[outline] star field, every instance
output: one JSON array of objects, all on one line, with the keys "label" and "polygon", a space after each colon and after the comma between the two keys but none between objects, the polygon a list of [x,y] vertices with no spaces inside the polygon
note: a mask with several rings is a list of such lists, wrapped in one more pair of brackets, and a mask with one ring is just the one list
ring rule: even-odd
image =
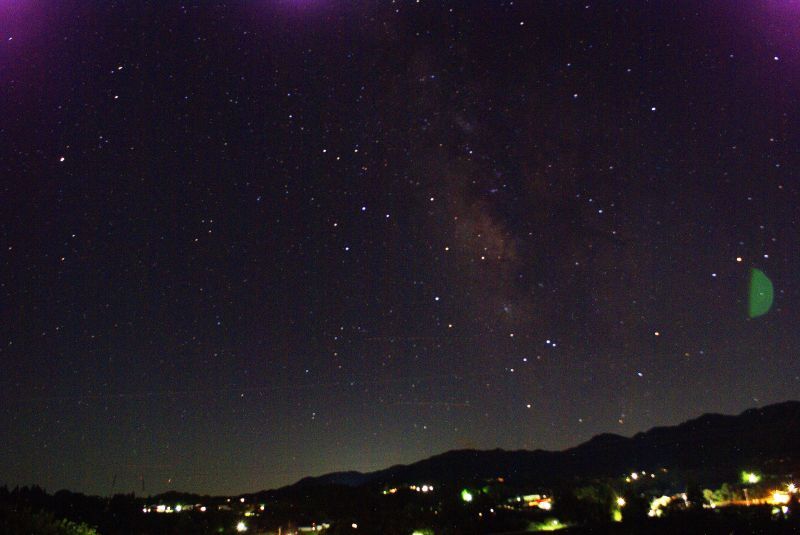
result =
[{"label": "star field", "polygon": [[[54,6],[25,1],[0,4],[0,201],[0,483],[41,485],[104,494],[116,491],[234,493],[275,487],[330,470],[374,470],[458,448],[562,449],[606,431],[627,435],[709,412],[730,412],[796,397],[800,258],[798,179],[800,34],[782,1],[740,6],[725,2],[457,2],[443,1],[63,2]],[[767,315],[750,319],[746,310],[750,268],[762,269],[775,284],[775,303]]]}]

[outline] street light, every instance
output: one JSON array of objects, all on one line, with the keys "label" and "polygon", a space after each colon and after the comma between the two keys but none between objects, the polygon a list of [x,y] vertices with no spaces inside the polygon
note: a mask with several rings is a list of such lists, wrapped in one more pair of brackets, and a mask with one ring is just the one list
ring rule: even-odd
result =
[{"label": "street light", "polygon": [[761,478],[756,472],[752,472],[742,471],[742,482],[746,484],[755,484],[759,482]]}]

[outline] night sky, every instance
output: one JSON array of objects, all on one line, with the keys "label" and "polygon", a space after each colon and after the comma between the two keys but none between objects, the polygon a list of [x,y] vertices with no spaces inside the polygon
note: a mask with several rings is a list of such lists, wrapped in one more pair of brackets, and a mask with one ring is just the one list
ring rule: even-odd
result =
[{"label": "night sky", "polygon": [[[728,413],[798,397],[800,335],[800,195],[800,34],[797,2],[653,1],[610,2],[265,0],[231,1],[0,0],[0,482],[97,493],[179,490],[214,493],[251,492],[334,470],[373,470],[458,448],[565,449],[604,431],[627,435],[713,411]],[[775,302],[766,316],[747,316],[750,268],[760,268],[774,283]]]}]

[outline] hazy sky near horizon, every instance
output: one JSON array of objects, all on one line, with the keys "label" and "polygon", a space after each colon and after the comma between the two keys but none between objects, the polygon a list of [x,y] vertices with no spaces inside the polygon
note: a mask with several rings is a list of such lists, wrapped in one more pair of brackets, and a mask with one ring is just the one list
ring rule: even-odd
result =
[{"label": "hazy sky near horizon", "polygon": [[[800,39],[795,8],[783,2],[342,1],[36,1],[0,1],[0,484],[37,484],[94,493],[184,491],[232,494],[270,488],[333,470],[373,470],[457,448],[564,449],[604,431],[626,435],[711,412],[730,413],[795,397],[800,383],[798,176],[800,137]],[[774,305],[763,317],[748,318],[748,280],[757,267],[774,283]]]}]

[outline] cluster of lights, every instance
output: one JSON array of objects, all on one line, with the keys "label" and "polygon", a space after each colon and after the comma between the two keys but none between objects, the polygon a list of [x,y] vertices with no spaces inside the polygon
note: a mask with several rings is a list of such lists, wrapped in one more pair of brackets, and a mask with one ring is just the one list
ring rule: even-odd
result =
[{"label": "cluster of lights", "polygon": [[[788,514],[788,505],[791,503],[793,495],[798,493],[798,488],[795,483],[791,482],[786,485],[786,490],[773,490],[765,502],[771,505],[780,506],[779,511],[784,514]],[[775,515],[776,513],[776,508],[772,510]]]},{"label": "cluster of lights", "polygon": [[[311,527],[311,531],[322,531],[327,529],[331,527],[329,523],[323,523],[325,522],[318,524],[314,523]],[[301,528],[300,532],[304,530],[308,532],[308,528]]]},{"label": "cluster of lights", "polygon": [[516,497],[516,502],[524,502],[529,507],[534,508],[538,508],[542,510],[548,511],[552,509],[552,498],[550,498],[546,495],[534,494]]},{"label": "cluster of lights", "polygon": [[195,507],[202,512],[206,512],[206,508],[203,506],[184,505],[178,504],[174,506],[160,504],[153,506],[145,506],[142,510],[143,513],[153,513],[168,514],[185,512],[194,509]]},{"label": "cluster of lights", "polygon": [[[252,517],[257,515],[256,511],[252,509],[250,509],[244,512],[245,517]],[[265,511],[265,506],[266,505],[262,504],[258,506],[258,511],[262,512]]]},{"label": "cluster of lights", "polygon": [[628,483],[639,480],[640,478],[644,478],[649,475],[652,480],[656,477],[655,473],[649,473],[649,474],[645,471],[638,472],[633,472],[624,479]]},{"label": "cluster of lights", "polygon": [[[434,491],[434,485],[423,484],[425,485],[412,485],[408,486],[409,490],[416,492],[426,493]],[[394,487],[392,488],[383,490],[382,493],[385,495],[392,494],[396,494],[400,489]]]},{"label": "cluster of lights", "polygon": [[[207,512],[207,507],[200,504],[190,505],[177,504],[173,506],[171,505],[159,504],[157,505],[147,505],[143,507],[142,512],[145,513],[150,513],[169,514],[186,512],[194,510],[204,513]],[[255,516],[255,512],[251,510],[244,512],[245,516]],[[262,512],[265,511],[265,505],[261,504],[258,509]],[[240,498],[240,503],[244,503],[244,498]],[[219,506],[220,510],[224,506]]]},{"label": "cluster of lights", "polygon": [[665,495],[660,497],[653,499],[650,504],[650,508],[648,512],[648,517],[661,517],[663,514],[663,508],[667,506],[672,501],[671,497]]}]

